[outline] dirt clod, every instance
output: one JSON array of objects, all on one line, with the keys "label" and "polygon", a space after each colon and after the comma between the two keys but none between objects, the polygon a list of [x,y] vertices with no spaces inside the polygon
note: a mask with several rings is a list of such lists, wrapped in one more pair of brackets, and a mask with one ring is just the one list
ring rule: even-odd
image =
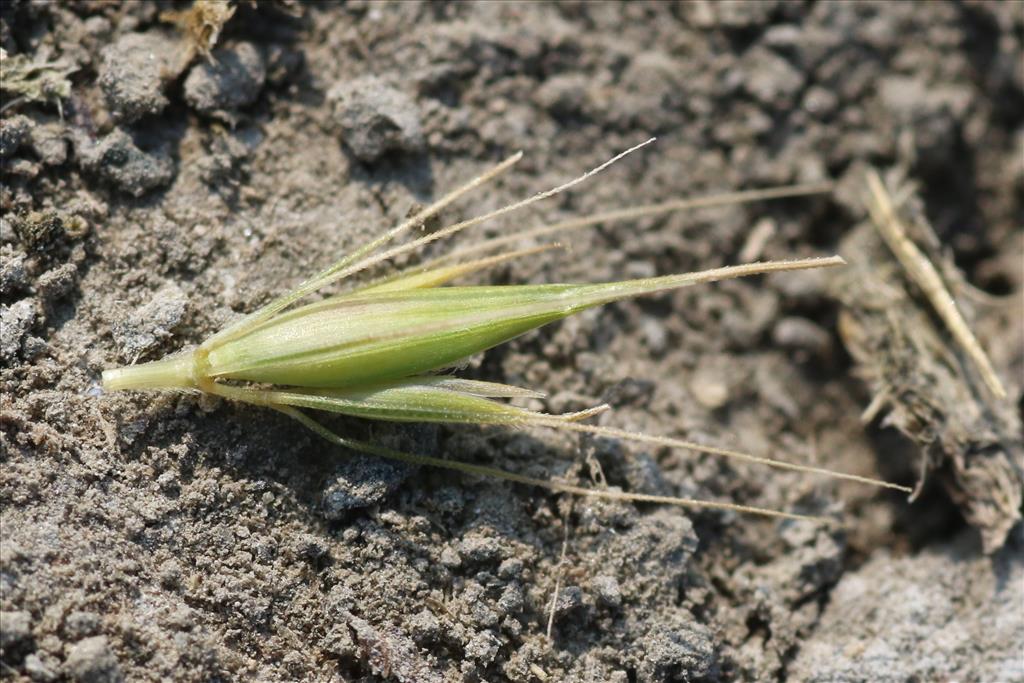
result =
[{"label": "dirt clod", "polygon": [[332,476],[322,493],[322,506],[324,517],[333,520],[343,519],[349,510],[363,508],[383,502],[408,478],[415,468],[406,464],[385,461],[377,458],[358,455],[346,459]]},{"label": "dirt clod", "polygon": [[175,287],[168,287],[158,293],[145,305],[130,315],[124,320],[115,323],[112,331],[123,359],[134,362],[169,337],[184,319],[188,302],[180,290]]},{"label": "dirt clod", "polygon": [[57,122],[35,125],[29,133],[29,143],[33,153],[47,166],[59,166],[65,163],[68,157],[68,141],[64,124]]},{"label": "dirt clod", "polygon": [[104,93],[108,107],[115,120],[130,123],[145,116],[159,114],[169,102],[164,91],[170,81],[177,77],[180,67],[182,47],[179,42],[158,31],[124,34],[113,44],[104,49],[98,82]]},{"label": "dirt clod", "polygon": [[[843,304],[838,328],[849,352],[858,364],[858,373],[867,380],[884,425],[893,425],[919,447],[916,459],[921,481],[937,474],[968,519],[980,531],[986,553],[998,550],[1021,519],[1024,494],[1024,441],[1019,413],[1012,405],[984,390],[970,361],[965,360],[949,328],[932,317],[933,310],[871,223],[865,222],[846,236],[844,245],[851,256],[850,267],[832,282],[835,295]],[[946,288],[963,290],[963,276],[941,251],[941,246],[925,216],[920,198],[900,187],[904,197],[903,222],[916,238],[922,255],[935,265]],[[959,300],[969,326],[977,326],[980,311],[963,295]],[[1020,328],[1003,336],[1001,343],[1020,344],[1024,339]],[[1000,316],[999,309],[989,309],[989,316]]]},{"label": "dirt clod", "polygon": [[211,116],[216,115],[233,118],[236,111],[253,103],[260,94],[266,78],[266,66],[259,48],[247,41],[229,47],[217,49],[213,52],[211,61],[200,61],[192,68],[184,83],[184,95],[188,104],[200,113]]},{"label": "dirt clod", "polygon": [[20,241],[28,250],[37,254],[47,252],[62,238],[67,234],[66,228],[71,218],[61,211],[53,210],[31,212],[23,216],[14,216],[10,217],[11,228]]},{"label": "dirt clod", "polygon": [[370,162],[388,152],[414,152],[420,150],[424,143],[419,112],[416,104],[412,98],[375,77],[363,77],[339,83],[328,92],[328,99],[333,107],[333,122],[338,128],[343,142],[359,160]]},{"label": "dirt clod", "polygon": [[0,249],[0,297],[7,298],[26,289],[29,284],[29,277],[27,265],[27,255],[20,250],[16,250],[8,245],[2,245]]},{"label": "dirt clod", "polygon": [[43,301],[51,303],[67,295],[74,287],[79,273],[74,263],[65,263],[42,274],[36,284],[36,288]]},{"label": "dirt clod", "polygon": [[[895,558],[882,553],[854,575],[844,578],[836,587],[823,614],[819,630],[804,644],[790,670],[793,679],[811,681],[892,679],[1006,681],[1021,680],[1024,674],[1020,653],[1024,648],[1024,633],[1018,628],[1020,604],[1024,603],[1024,566],[1017,548],[994,557],[995,573],[988,559],[979,557],[967,562],[959,560],[974,542],[967,536],[913,558]],[[966,599],[979,607],[968,616],[958,606]]]},{"label": "dirt clod", "polygon": [[25,338],[34,323],[36,316],[36,307],[32,300],[23,300],[8,306],[0,306],[0,356],[6,363],[11,363],[20,355]]},{"label": "dirt clod", "polygon": [[14,116],[0,120],[0,158],[6,159],[14,155],[19,149],[22,143],[28,136],[32,128],[32,124],[31,120],[24,116]]},{"label": "dirt clod", "polygon": [[714,675],[717,663],[717,659],[710,632],[704,627],[692,621],[669,621],[659,624],[646,634],[645,643],[642,653],[638,653],[638,661],[637,671],[639,680],[654,682],[664,682],[678,680],[692,680],[704,678]]},{"label": "dirt clod", "polygon": [[66,665],[69,676],[75,681],[82,683],[117,683],[123,680],[118,664],[117,659],[111,651],[108,640],[105,636],[96,636],[81,640],[72,646],[68,654]]},{"label": "dirt clod", "polygon": [[175,173],[174,161],[166,150],[145,151],[139,148],[128,133],[118,127],[100,140],[94,141],[80,134],[76,139],[76,152],[83,171],[113,185],[120,190],[135,197],[140,197],[153,190],[167,185],[173,180]]},{"label": "dirt clod", "polygon": [[0,652],[6,653],[16,646],[22,643],[31,637],[31,614],[26,611],[0,611]]}]

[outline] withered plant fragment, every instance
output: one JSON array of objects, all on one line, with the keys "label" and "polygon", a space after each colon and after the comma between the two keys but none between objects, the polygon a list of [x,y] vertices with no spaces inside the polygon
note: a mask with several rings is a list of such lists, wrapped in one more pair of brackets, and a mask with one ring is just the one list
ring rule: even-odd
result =
[{"label": "withered plant fragment", "polygon": [[[1024,491],[1024,446],[1020,417],[1013,402],[1000,396],[1003,388],[979,342],[962,344],[963,333],[937,316],[915,273],[923,267],[907,270],[894,255],[881,231],[897,229],[916,245],[909,253],[925,261],[943,289],[958,301],[946,303],[953,310],[958,302],[967,327],[980,320],[981,305],[972,305],[966,294],[970,287],[941,246],[926,219],[917,193],[896,174],[890,174],[891,193],[871,170],[860,186],[866,213],[871,216],[846,238],[840,248],[850,259],[850,267],[837,274],[830,285],[834,296],[842,303],[838,330],[874,397],[864,414],[867,422],[883,414],[882,425],[893,425],[915,443],[919,450],[920,489],[930,475],[938,477],[971,524],[980,530],[985,551],[991,553],[1002,547],[1012,527],[1019,522]],[[990,315],[1011,316],[1010,329],[1024,330],[1020,304],[988,306]],[[898,221],[898,226],[877,226],[881,221]],[[1020,336],[1015,341],[1018,355],[1022,349]]]}]

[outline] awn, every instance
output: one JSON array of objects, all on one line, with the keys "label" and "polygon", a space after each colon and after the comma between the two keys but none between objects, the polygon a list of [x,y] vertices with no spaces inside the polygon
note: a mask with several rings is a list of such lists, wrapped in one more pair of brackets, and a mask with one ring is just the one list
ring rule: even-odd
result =
[{"label": "awn", "polygon": [[550,246],[467,260],[468,255],[491,250],[515,239],[693,207],[820,192],[824,188],[801,186],[626,209],[530,230],[512,237],[495,238],[339,294],[293,309],[293,304],[330,284],[436,240],[565,191],[654,139],[625,152],[566,184],[380,252],[401,233],[420,225],[463,195],[504,172],[522,157],[516,154],[258,310],[220,331],[192,350],[157,361],[103,372],[105,389],[171,389],[197,391],[275,409],[290,416],[330,442],[355,450],[416,464],[435,466],[542,487],[550,490],[609,499],[653,502],[797,518],[805,516],[721,502],[595,489],[529,477],[489,467],[400,452],[335,434],[300,410],[304,408],[380,420],[546,427],[709,453],[783,468],[909,491],[904,487],[882,481],[715,448],[675,439],[586,424],[581,421],[609,408],[605,405],[561,416],[541,413],[493,400],[540,396],[529,389],[432,373],[536,328],[594,306],[691,285],[768,272],[842,265],[841,257],[753,263],[698,272],[607,283],[439,287],[453,279]]}]

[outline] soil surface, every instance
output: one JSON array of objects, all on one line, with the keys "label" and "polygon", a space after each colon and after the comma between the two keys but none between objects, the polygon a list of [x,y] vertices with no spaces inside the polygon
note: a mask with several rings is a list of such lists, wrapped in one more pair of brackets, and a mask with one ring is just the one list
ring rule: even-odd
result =
[{"label": "soil surface", "polygon": [[[1024,324],[1021,319],[1024,113],[1024,11],[1015,3],[346,3],[241,2],[206,58],[202,35],[160,18],[189,4],[13,1],[0,10],[5,86],[0,138],[2,390],[0,484],[0,677],[5,680],[642,681],[1024,681],[1024,534],[1019,523],[990,555],[935,475],[914,502],[869,488],[670,450],[535,431],[329,422],[338,429],[416,452],[623,490],[713,499],[837,517],[839,526],[577,499],[512,484],[408,467],[342,452],[277,413],[186,394],[103,393],[102,369],[153,359],[195,343],[519,149],[526,155],[514,170],[443,212],[441,223],[455,222],[559,184],[654,134],[658,141],[569,193],[428,248],[428,256],[456,244],[595,212],[717,192],[841,178],[861,164],[905,170],[944,249],[976,292],[977,332],[1009,390],[1019,442]],[[826,272],[805,272],[694,288],[587,312],[474,358],[460,374],[546,391],[531,407],[559,413],[610,402],[599,423],[698,441],[915,485],[920,471],[918,445],[877,418],[861,421],[872,396],[836,328],[842,305]],[[849,204],[825,195],[606,224],[564,236],[565,249],[503,265],[476,281],[501,283],[598,281],[711,268],[739,261],[833,254],[862,217]]]}]

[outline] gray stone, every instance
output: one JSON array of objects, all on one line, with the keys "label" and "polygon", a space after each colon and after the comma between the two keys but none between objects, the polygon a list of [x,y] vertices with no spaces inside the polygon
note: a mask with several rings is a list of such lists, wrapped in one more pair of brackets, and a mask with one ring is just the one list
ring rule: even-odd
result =
[{"label": "gray stone", "polygon": [[484,665],[490,664],[496,657],[500,649],[501,643],[491,632],[484,631],[475,635],[465,647],[465,656]]},{"label": "gray stone", "polygon": [[583,593],[579,586],[567,586],[561,589],[555,602],[555,614],[560,617],[572,614],[581,610],[584,604],[583,599]]},{"label": "gray stone", "polygon": [[414,640],[419,644],[428,642],[438,637],[441,632],[441,625],[436,616],[427,609],[424,609],[410,617],[407,623]]},{"label": "gray stone", "polygon": [[57,675],[54,667],[50,666],[38,653],[30,653],[25,658],[23,664],[25,671],[32,680],[44,682],[55,680]]},{"label": "gray stone", "polygon": [[473,530],[461,539],[458,547],[461,557],[473,563],[480,563],[495,562],[502,558],[508,549],[497,536],[488,534],[479,530]]},{"label": "gray stone", "polygon": [[563,116],[576,115],[582,112],[587,104],[588,88],[591,84],[591,80],[582,75],[576,74],[559,74],[548,79],[536,90],[535,97],[537,103],[556,116]]},{"label": "gray stone", "polygon": [[94,635],[100,626],[101,620],[99,615],[95,613],[76,610],[70,613],[64,620],[64,631],[66,636],[72,639],[77,640]]},{"label": "gray stone", "polygon": [[774,327],[772,335],[773,343],[777,346],[806,352],[818,357],[825,357],[831,348],[831,338],[828,332],[819,325],[806,318],[795,316],[789,316],[779,320]]}]

